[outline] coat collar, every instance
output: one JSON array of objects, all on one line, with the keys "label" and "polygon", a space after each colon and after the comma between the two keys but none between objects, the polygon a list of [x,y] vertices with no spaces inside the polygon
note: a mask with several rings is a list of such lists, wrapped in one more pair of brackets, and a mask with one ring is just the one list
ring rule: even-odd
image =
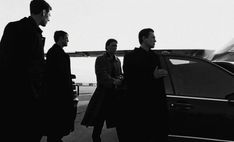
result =
[{"label": "coat collar", "polygon": [[31,26],[32,24],[32,28],[34,28],[38,33],[42,34],[43,31],[42,31],[38,25],[37,25],[35,20],[30,16],[27,18],[30,24]]},{"label": "coat collar", "polygon": [[134,51],[146,54],[155,54],[155,52],[154,51],[150,49],[151,50],[147,51],[140,47],[136,47],[134,50]]},{"label": "coat collar", "polygon": [[64,52],[64,49],[57,44],[56,43],[52,46],[55,48],[60,51]]},{"label": "coat collar", "polygon": [[[103,56],[109,60],[111,60],[111,58],[109,54],[107,53],[109,52],[105,52]],[[116,61],[118,61],[118,58],[115,54],[113,60],[114,61],[118,62]]]}]

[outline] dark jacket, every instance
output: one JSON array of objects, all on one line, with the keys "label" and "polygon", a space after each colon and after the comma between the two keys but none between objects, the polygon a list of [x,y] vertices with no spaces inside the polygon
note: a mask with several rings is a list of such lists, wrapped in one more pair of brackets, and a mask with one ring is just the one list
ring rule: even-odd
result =
[{"label": "dark jacket", "polygon": [[163,131],[167,124],[167,108],[165,92],[163,80],[162,78],[158,79],[154,79],[153,73],[156,67],[161,68],[160,59],[159,55],[151,51],[147,52],[141,48],[135,48],[134,50],[124,56],[123,68],[125,80],[126,89],[125,96],[125,112],[123,121],[124,121],[126,125],[131,125],[130,127],[138,129],[147,133],[153,132],[159,131]]},{"label": "dark jacket", "polygon": [[[18,21],[8,23],[4,30],[0,44],[0,82],[1,98],[4,102],[5,106],[0,108],[5,109],[2,111],[2,118],[6,119],[6,122],[9,122],[7,128],[12,129],[21,129],[22,127],[26,130],[34,131],[33,128],[38,129],[35,125],[40,124],[38,108],[38,101],[43,89],[42,84],[43,84],[44,66],[44,42],[45,38],[42,35],[42,30],[38,27],[36,23],[31,17],[27,17],[29,18],[24,18]],[[17,121],[11,120],[17,116]],[[4,132],[8,130],[2,127]],[[17,108],[17,111],[14,110]]]},{"label": "dark jacket", "polygon": [[122,74],[121,68],[121,64],[120,60],[116,57],[112,61],[111,59],[107,53],[103,54],[103,55],[96,58],[95,66],[95,70],[97,82],[97,87],[89,103],[82,121],[81,124],[87,126],[93,126],[97,124],[97,120],[102,119],[106,120],[107,128],[113,127],[115,126],[115,122],[114,113],[114,106],[115,95],[113,94],[115,86],[113,84],[113,79],[118,77],[118,76]]},{"label": "dark jacket", "polygon": [[70,58],[68,54],[66,54],[62,48],[56,44],[54,44],[48,51],[46,55],[46,73],[45,78],[46,82],[45,84],[46,88],[45,103],[45,109],[47,113],[45,117],[47,121],[46,132],[49,134],[55,134],[62,135],[64,136],[69,134],[72,130],[74,125],[74,121],[73,117],[74,113],[72,86],[71,70],[70,65]]}]

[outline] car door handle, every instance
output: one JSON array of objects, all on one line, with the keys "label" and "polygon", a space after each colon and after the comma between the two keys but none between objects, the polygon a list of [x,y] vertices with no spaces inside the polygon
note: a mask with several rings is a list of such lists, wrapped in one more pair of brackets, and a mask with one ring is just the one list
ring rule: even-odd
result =
[{"label": "car door handle", "polygon": [[188,110],[192,109],[194,107],[192,105],[188,103],[176,102],[177,103],[172,103],[170,106],[175,109],[179,109]]}]

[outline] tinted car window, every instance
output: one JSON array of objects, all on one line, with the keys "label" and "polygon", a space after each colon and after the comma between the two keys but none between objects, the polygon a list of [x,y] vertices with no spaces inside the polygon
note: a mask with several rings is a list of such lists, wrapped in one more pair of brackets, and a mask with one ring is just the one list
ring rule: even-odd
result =
[{"label": "tinted car window", "polygon": [[219,98],[225,98],[225,96],[234,92],[234,76],[229,72],[205,60],[195,58],[177,57],[172,57],[168,56],[167,61],[166,59],[169,70],[170,75],[172,80],[176,95],[189,96],[198,97]]},{"label": "tinted car window", "polygon": [[227,62],[212,62],[218,65],[231,72],[234,73],[234,64]]}]

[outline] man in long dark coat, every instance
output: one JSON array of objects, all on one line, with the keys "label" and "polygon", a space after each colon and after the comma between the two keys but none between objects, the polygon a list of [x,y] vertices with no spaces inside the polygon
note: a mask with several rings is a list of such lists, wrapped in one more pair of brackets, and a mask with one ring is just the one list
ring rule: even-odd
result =
[{"label": "man in long dark coat", "polygon": [[122,120],[125,133],[125,141],[127,142],[131,141],[136,142],[150,142],[159,141],[164,142],[167,138],[167,109],[165,92],[163,80],[163,77],[167,75],[167,71],[161,68],[159,55],[150,50],[154,47],[156,41],[155,38],[153,29],[144,29],[139,32],[139,37],[140,47],[135,49],[129,53],[124,56],[123,68],[125,81],[126,90],[125,95],[125,103],[124,108],[125,112]]},{"label": "man in long dark coat", "polygon": [[64,52],[63,48],[67,46],[68,40],[68,34],[63,31],[56,31],[54,35],[54,39],[56,43],[49,49],[46,55],[46,74],[45,78],[46,82],[46,94],[44,98],[45,100],[45,111],[47,112],[45,116],[47,126],[45,127],[46,131],[47,139],[48,142],[57,142],[62,141],[63,136],[67,135],[73,130],[74,124],[74,109],[73,100],[74,98],[72,86],[71,70],[70,65],[70,59],[69,55]]},{"label": "man in long dark coat", "polygon": [[41,127],[39,99],[43,91],[44,62],[44,43],[45,39],[42,35],[42,31],[38,26],[45,26],[49,20],[50,12],[51,8],[49,4],[43,0],[32,0],[30,4],[30,16],[22,19],[18,21],[11,22],[7,24],[4,30],[0,45],[0,76],[1,106],[1,135],[8,137],[4,140],[9,141],[24,141],[39,142],[41,137],[40,125]]},{"label": "man in long dark coat", "polygon": [[121,63],[118,57],[115,56],[115,52],[117,48],[117,41],[114,39],[109,39],[106,43],[106,52],[102,55],[96,58],[95,66],[95,70],[97,81],[97,87],[89,103],[82,121],[81,124],[87,126],[94,126],[93,132],[92,134],[93,142],[101,142],[101,138],[100,137],[103,126],[106,120],[107,128],[111,128],[116,126],[116,122],[115,113],[117,113],[114,105],[117,105],[113,102],[115,102],[116,97],[114,93],[115,92],[115,88],[121,85],[122,80],[122,76]]}]

